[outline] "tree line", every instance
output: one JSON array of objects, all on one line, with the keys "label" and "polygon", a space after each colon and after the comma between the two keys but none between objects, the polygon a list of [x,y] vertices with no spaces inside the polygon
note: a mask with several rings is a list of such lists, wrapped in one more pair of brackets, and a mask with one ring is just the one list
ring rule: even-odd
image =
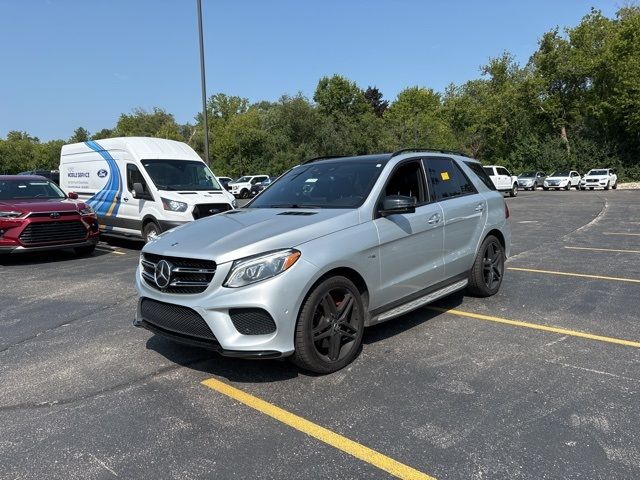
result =
[{"label": "tree line", "polygon": [[[599,166],[617,168],[622,179],[640,179],[640,6],[620,8],[612,19],[593,9],[574,27],[547,31],[539,40],[537,49],[525,65],[518,64],[506,50],[480,68],[480,77],[459,85],[451,84],[441,93],[427,87],[416,86],[405,88],[391,102],[374,86],[363,88],[340,74],[320,79],[311,100],[301,94],[284,96],[274,102],[264,101],[252,103],[245,98],[218,93],[208,98],[207,106],[210,135],[210,163],[216,175],[233,177],[254,173],[277,174],[307,158],[325,155],[348,155],[390,151],[410,147],[456,150],[485,162],[505,165],[514,171],[572,169],[584,173],[590,168]],[[69,139],[43,142],[25,132],[11,131],[0,143],[0,172],[11,173],[39,168],[57,168],[61,147],[65,143],[120,136],[151,136],[185,141],[202,155],[205,142],[201,114],[196,115],[193,123],[178,124],[172,115],[160,107],[148,111],[140,109],[121,115],[116,125],[91,134],[80,126]]]}]

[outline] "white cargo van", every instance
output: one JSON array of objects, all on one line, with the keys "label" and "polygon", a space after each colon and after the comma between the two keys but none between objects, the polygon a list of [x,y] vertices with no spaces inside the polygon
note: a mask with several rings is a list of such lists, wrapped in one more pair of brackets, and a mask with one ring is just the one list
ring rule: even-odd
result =
[{"label": "white cargo van", "polygon": [[115,235],[141,238],[148,241],[162,232],[190,221],[235,208],[236,201],[233,195],[221,187],[216,177],[193,149],[184,143],[165,139],[138,137],[124,137],[64,145],[61,150],[60,171],[60,186],[67,193],[74,192],[97,211],[101,232]]}]

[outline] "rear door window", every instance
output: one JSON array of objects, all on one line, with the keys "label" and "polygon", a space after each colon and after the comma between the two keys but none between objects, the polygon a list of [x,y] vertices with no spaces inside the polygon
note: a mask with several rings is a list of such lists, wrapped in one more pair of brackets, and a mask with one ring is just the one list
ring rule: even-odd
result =
[{"label": "rear door window", "polygon": [[472,183],[456,163],[452,159],[444,158],[429,158],[423,160],[427,175],[431,184],[435,200],[443,200],[460,196],[478,193]]},{"label": "rear door window", "polygon": [[487,173],[487,170],[493,170],[486,167],[482,167],[480,163],[467,161],[465,163],[478,177],[488,188],[492,190],[497,190],[493,182]]}]

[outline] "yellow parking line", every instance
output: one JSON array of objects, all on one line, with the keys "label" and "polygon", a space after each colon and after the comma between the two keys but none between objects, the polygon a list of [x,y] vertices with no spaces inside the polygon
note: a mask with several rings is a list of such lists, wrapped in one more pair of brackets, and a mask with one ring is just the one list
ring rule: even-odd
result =
[{"label": "yellow parking line", "polygon": [[544,270],[523,268],[513,267],[509,267],[508,270],[517,271],[548,274],[566,276],[585,278],[605,280],[626,282],[633,283],[640,283],[640,280],[636,279],[625,278],[604,276],[584,274],[563,272]]},{"label": "yellow parking line", "polygon": [[640,236],[640,233],[635,233],[617,232],[603,232],[604,235],[610,235],[629,236]]},{"label": "yellow parking line", "polygon": [[321,441],[378,468],[398,478],[405,479],[428,480],[435,480],[434,478],[360,444],[285,410],[216,379],[210,378],[201,383],[206,386],[241,403]]},{"label": "yellow parking line", "polygon": [[600,248],[584,247],[580,247],[566,246],[563,248],[568,249],[576,250],[597,251],[615,252],[626,253],[640,253],[640,250],[632,250],[616,249]]},{"label": "yellow parking line", "polygon": [[479,314],[453,309],[449,309],[431,306],[425,308],[435,311],[492,322],[533,329],[565,335],[597,341],[622,345],[631,347],[640,348],[640,342],[598,335],[557,327],[549,326],[526,322]]},{"label": "yellow parking line", "polygon": [[119,250],[114,250],[109,248],[101,247],[96,247],[98,250],[115,254],[120,255],[125,255],[125,252],[117,251]]}]

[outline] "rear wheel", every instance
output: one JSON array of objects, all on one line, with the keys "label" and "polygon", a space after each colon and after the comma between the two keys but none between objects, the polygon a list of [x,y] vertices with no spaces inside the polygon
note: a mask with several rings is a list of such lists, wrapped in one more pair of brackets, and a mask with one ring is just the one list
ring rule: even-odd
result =
[{"label": "rear wheel", "polygon": [[550,189],[547,187],[543,187],[544,192],[545,191],[548,191]]},{"label": "rear wheel", "polygon": [[295,364],[304,369],[323,374],[334,372],[346,366],[357,356],[361,345],[364,327],[364,306],[358,289],[347,277],[338,276],[327,279],[314,288],[304,302],[299,315],[294,337],[295,351],[292,359]]},{"label": "rear wheel", "polygon": [[155,221],[151,221],[144,225],[142,230],[142,234],[143,240],[147,243],[155,239],[161,232],[159,225]]},{"label": "rear wheel", "polygon": [[487,297],[496,294],[500,288],[504,272],[504,250],[499,240],[494,235],[489,235],[483,242],[479,250],[471,270],[467,289],[470,294],[481,297]]},{"label": "rear wheel", "polygon": [[74,248],[76,255],[81,256],[87,256],[92,255],[95,250],[96,246],[97,245],[92,245],[88,246],[78,247]]},{"label": "rear wheel", "polygon": [[569,191],[571,187],[571,185],[569,182],[566,187],[564,189],[567,191]]}]

